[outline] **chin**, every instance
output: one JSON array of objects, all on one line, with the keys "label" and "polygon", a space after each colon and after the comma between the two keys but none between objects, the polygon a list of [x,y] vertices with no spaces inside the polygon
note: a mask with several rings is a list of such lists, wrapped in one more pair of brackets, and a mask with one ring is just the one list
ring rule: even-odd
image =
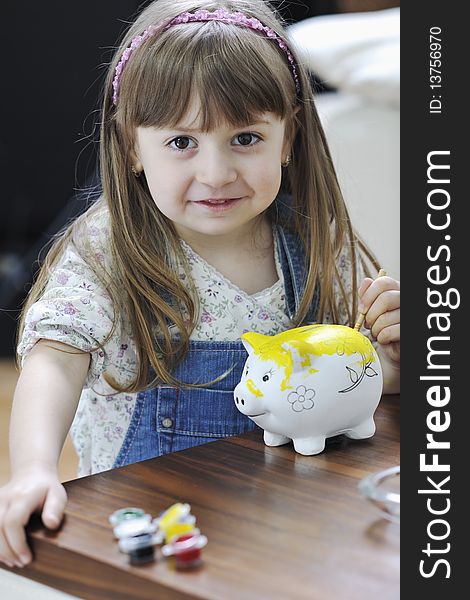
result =
[{"label": "chin", "polygon": [[197,227],[197,224],[192,224],[191,230],[197,233],[210,236],[217,236],[229,234],[234,232],[244,224],[237,224],[230,222],[226,219],[212,219],[211,222],[201,223]]}]

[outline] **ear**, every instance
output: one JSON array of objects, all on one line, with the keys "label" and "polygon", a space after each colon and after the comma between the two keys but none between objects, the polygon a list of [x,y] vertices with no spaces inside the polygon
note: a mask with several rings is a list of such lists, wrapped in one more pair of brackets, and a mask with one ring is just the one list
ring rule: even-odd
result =
[{"label": "ear", "polygon": [[282,157],[292,154],[292,146],[296,137],[298,129],[298,123],[296,117],[301,108],[300,106],[296,106],[293,110],[291,115],[288,119],[286,126],[283,146],[282,151]]},{"label": "ear", "polygon": [[137,131],[136,133],[134,143],[130,151],[130,164],[134,167],[136,171],[140,173],[143,169],[143,165],[141,161],[140,155],[140,151],[137,138]]},{"label": "ear", "polygon": [[241,340],[245,348],[250,356],[254,353],[258,352],[260,348],[264,344],[269,341],[270,337],[265,335],[254,332],[249,332],[241,335]]},{"label": "ear", "polygon": [[292,345],[288,342],[284,342],[281,346],[284,351],[289,355],[292,361],[292,366],[293,372],[297,372],[301,371],[306,368],[310,368],[313,366],[311,361],[312,357],[310,354],[301,352],[298,345]]},{"label": "ear", "polygon": [[284,342],[281,344],[281,348],[287,352],[291,354],[293,353],[293,348],[290,343],[286,342]]}]

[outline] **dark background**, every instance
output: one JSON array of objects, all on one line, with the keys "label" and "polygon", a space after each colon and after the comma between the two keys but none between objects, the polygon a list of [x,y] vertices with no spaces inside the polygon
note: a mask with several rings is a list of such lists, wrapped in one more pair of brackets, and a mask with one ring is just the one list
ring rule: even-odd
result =
[{"label": "dark background", "polygon": [[[1,112],[2,126],[0,132],[0,161],[2,188],[0,222],[0,356],[13,355],[15,346],[15,332],[20,307],[31,282],[40,250],[52,236],[73,216],[84,209],[89,198],[86,188],[96,170],[100,91],[115,43],[138,10],[149,3],[135,0],[82,0],[78,2],[18,0],[2,5],[3,36]],[[287,2],[281,0],[272,2],[288,23],[323,14],[389,8],[400,3],[386,0],[327,0]]]},{"label": "dark background", "polygon": [[[437,600],[464,597],[460,589],[468,588],[468,436],[469,408],[467,387],[468,331],[466,321],[468,314],[468,182],[468,99],[462,91],[462,78],[456,66],[459,62],[468,24],[461,14],[438,0],[429,0],[425,3],[404,2],[401,11],[402,101],[400,106],[401,128],[404,142],[401,148],[401,222],[402,256],[401,281],[404,292],[401,299],[401,457],[401,530],[404,535],[401,547],[401,573],[403,598]],[[434,435],[434,439],[451,444],[449,449],[434,450],[427,448],[431,431],[428,418],[434,409],[427,400],[427,391],[434,385],[448,386],[452,397],[441,413],[448,410],[451,420],[449,428]],[[443,231],[434,230],[427,224],[429,191],[440,187],[451,194],[451,205],[446,209],[451,217],[450,226]],[[439,27],[442,32],[442,91],[430,90],[430,27]],[[450,185],[427,184],[428,153],[433,151],[451,151],[445,162],[450,165]],[[448,372],[427,370],[430,336],[449,336],[449,341],[441,342],[441,350],[449,350],[450,354],[441,356],[439,364],[450,365]],[[444,296],[451,287],[460,291],[461,307],[454,309],[441,306],[433,309],[428,303],[427,289],[439,289]],[[420,453],[426,453],[428,464],[437,453],[439,464],[450,464],[450,472],[420,470]],[[450,269],[450,281],[440,286],[431,283],[428,268],[433,264],[440,264],[442,272]],[[429,314],[447,312],[451,323],[450,330],[440,333],[434,323],[428,324]],[[434,263],[427,258],[427,247],[436,248],[445,243],[449,244],[451,256]],[[433,94],[442,93],[443,108],[440,115],[429,113],[429,103]],[[451,490],[448,495],[432,493],[418,494],[418,490],[435,490],[428,476],[438,485],[448,475],[450,479],[441,489]],[[442,524],[429,525],[436,519],[443,519],[450,524],[450,534],[444,539],[438,539],[446,530]],[[449,375],[450,381],[421,381],[420,376]],[[442,511],[446,504],[445,497],[451,501],[449,512],[433,515],[429,510]],[[424,572],[430,574],[435,566],[434,575],[426,578],[419,574],[420,561],[424,561]],[[446,579],[447,567],[438,560],[448,560],[451,568],[450,577]]]}]

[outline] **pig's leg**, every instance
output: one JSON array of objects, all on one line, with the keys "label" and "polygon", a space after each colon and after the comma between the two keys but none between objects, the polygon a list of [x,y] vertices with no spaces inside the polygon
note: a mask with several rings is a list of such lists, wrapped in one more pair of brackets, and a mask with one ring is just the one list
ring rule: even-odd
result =
[{"label": "pig's leg", "polygon": [[363,439],[371,437],[374,435],[376,428],[374,421],[372,417],[370,417],[355,427],[344,433],[348,438],[355,439]]},{"label": "pig's leg", "polygon": [[325,436],[316,436],[318,437],[301,438],[293,439],[294,449],[299,453],[305,455],[310,455],[317,454],[323,451],[325,446]]},{"label": "pig's leg", "polygon": [[264,441],[266,445],[271,446],[277,446],[285,444],[290,442],[290,438],[286,437],[286,436],[270,432],[265,430],[264,433]]}]

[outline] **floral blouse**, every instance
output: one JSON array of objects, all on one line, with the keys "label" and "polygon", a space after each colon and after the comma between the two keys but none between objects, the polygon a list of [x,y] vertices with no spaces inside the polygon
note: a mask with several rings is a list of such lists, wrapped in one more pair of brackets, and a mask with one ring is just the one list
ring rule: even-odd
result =
[{"label": "floral blouse", "polygon": [[[95,348],[104,342],[112,328],[114,317],[111,301],[104,286],[82,257],[74,244],[70,243],[57,266],[51,274],[44,294],[28,311],[23,335],[17,351],[23,360],[39,338],[62,342],[91,354],[89,371],[71,430],[72,438],[79,457],[78,477],[111,469],[126,435],[138,393],[115,393],[102,376],[105,372],[114,379],[124,383],[131,381],[136,374],[136,351],[129,328],[120,320],[102,349]],[[251,295],[238,288],[201,257],[186,242],[181,241],[198,295],[200,307],[198,323],[191,336],[192,340],[235,341],[248,330],[273,335],[293,326],[286,313],[283,276],[278,257],[275,251],[276,266],[279,279],[271,287]],[[107,210],[103,208],[89,217],[85,224],[86,232],[94,251],[94,258],[101,263],[108,261],[107,242],[109,235]],[[340,273],[348,281],[351,268],[347,253],[343,253],[339,262]],[[179,271],[182,281],[187,277],[182,265]]]}]

